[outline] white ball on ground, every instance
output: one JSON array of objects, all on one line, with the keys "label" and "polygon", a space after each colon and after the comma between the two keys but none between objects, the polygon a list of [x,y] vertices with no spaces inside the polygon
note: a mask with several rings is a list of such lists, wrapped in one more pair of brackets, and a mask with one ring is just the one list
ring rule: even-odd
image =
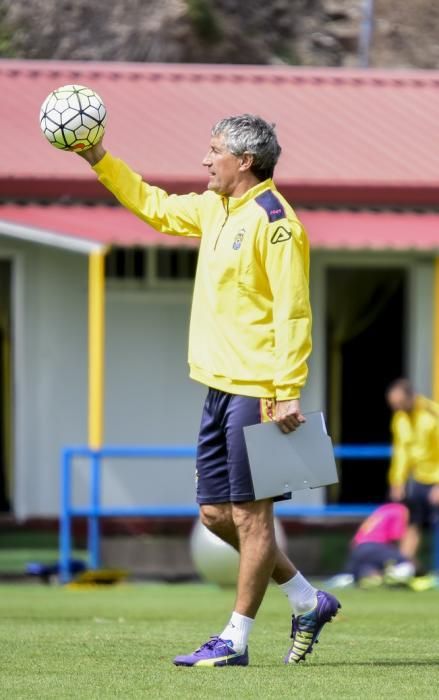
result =
[{"label": "white ball on ground", "polygon": [[[191,533],[190,546],[192,558],[197,572],[204,581],[222,586],[232,586],[236,584],[239,562],[239,555],[233,548],[207,529],[198,519]],[[287,538],[281,522],[276,517],[274,521],[276,542],[282,551],[287,551]]]}]

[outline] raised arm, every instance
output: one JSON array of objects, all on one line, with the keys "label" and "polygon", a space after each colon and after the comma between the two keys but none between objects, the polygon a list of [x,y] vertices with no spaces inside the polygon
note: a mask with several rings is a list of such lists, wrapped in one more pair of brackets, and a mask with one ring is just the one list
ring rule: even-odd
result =
[{"label": "raised arm", "polygon": [[105,149],[102,141],[91,148],[78,154],[92,166],[100,181],[118,200],[125,207],[160,232],[175,235],[201,237],[201,225],[199,213],[199,204],[201,196],[196,194],[179,195],[169,195],[166,191],[148,184],[122,160],[114,157]]}]

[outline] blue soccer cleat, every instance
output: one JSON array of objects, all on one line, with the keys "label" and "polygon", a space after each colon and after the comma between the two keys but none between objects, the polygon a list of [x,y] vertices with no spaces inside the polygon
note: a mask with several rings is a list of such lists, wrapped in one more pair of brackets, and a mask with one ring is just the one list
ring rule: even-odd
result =
[{"label": "blue soccer cleat", "polygon": [[293,644],[285,658],[285,663],[297,663],[305,659],[306,655],[312,652],[314,643],[317,643],[319,636],[324,625],[332,620],[336,615],[341,606],[338,600],[331,594],[321,591],[317,591],[317,605],[313,610],[307,613],[296,616],[293,615],[291,636],[293,640]]},{"label": "blue soccer cleat", "polygon": [[247,666],[249,662],[248,651],[248,647],[246,647],[245,652],[240,654],[233,650],[231,643],[219,637],[216,636],[211,638],[198,649],[191,654],[179,656],[175,657],[173,663],[178,666],[182,666],[191,667],[195,666],[200,667],[217,667],[233,665],[236,666]]}]

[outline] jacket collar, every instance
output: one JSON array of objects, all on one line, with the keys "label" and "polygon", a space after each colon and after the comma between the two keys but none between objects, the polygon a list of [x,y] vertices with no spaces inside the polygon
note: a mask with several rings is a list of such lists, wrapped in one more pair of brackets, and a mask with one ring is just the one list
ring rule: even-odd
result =
[{"label": "jacket collar", "polygon": [[234,210],[249,202],[268,189],[274,190],[276,189],[272,179],[270,178],[259,183],[248,190],[245,194],[240,197],[221,197],[224,206],[230,211]]}]

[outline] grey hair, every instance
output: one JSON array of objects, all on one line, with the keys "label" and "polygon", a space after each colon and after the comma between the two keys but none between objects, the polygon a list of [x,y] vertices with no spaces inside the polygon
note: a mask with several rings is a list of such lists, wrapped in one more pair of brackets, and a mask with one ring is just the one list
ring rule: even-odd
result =
[{"label": "grey hair", "polygon": [[212,129],[212,136],[223,135],[228,150],[237,157],[246,153],[253,155],[253,163],[251,169],[258,179],[262,181],[273,176],[274,169],[281,152],[275,131],[275,124],[270,124],[258,116],[250,114],[242,114],[244,115],[226,117],[217,122]]}]

